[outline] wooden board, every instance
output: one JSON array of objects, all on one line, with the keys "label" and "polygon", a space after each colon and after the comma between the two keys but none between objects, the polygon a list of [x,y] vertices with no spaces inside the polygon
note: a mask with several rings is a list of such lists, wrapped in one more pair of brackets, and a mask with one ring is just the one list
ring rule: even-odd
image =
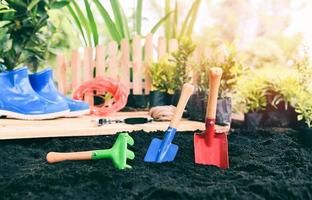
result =
[{"label": "wooden board", "polygon": [[[99,118],[94,116],[84,116],[77,118],[62,118],[53,120],[31,121],[8,119],[0,119],[0,140],[9,139],[35,138],[58,137],[86,136],[107,135],[112,135],[123,131],[127,131],[131,132],[137,130],[143,130],[148,132],[160,130],[164,131],[168,128],[169,122],[155,122],[143,124],[136,125],[122,124],[124,123],[116,124],[109,124],[98,127],[93,120]],[[205,124],[200,122],[190,121],[183,118],[179,126],[178,131],[187,131],[204,130]],[[110,119],[121,119],[129,117],[149,117],[148,112],[120,112],[113,115]]]}]

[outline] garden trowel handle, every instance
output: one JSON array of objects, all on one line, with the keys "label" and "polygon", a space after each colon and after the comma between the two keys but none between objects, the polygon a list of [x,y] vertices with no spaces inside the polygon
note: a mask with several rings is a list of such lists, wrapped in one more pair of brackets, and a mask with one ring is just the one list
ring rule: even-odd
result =
[{"label": "garden trowel handle", "polygon": [[47,154],[46,158],[49,164],[50,163],[55,163],[64,161],[69,160],[91,160],[92,158],[92,151],[86,151],[82,152],[79,152],[65,153],[51,152]]},{"label": "garden trowel handle", "polygon": [[188,101],[194,90],[194,86],[188,83],[187,83],[183,85],[181,95],[176,109],[173,117],[170,123],[170,127],[178,129],[177,128],[178,124],[182,116],[184,110]]},{"label": "garden trowel handle", "polygon": [[221,68],[216,67],[209,69],[209,95],[207,109],[206,114],[206,118],[209,119],[215,119],[216,115],[216,111],[218,94],[219,87],[222,74],[223,73]]}]

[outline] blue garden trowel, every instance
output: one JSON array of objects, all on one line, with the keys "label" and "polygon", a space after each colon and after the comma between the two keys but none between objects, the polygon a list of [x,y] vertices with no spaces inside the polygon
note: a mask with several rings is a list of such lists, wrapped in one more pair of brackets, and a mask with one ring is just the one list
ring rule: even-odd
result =
[{"label": "blue garden trowel", "polygon": [[144,159],[145,162],[154,162],[158,163],[167,162],[173,161],[176,155],[178,150],[178,146],[172,143],[180,120],[182,116],[184,110],[189,98],[193,92],[194,88],[194,86],[190,84],[184,84],[182,90],[181,94],[176,110],[168,128],[166,132],[163,140],[156,138],[153,139],[149,147]]}]

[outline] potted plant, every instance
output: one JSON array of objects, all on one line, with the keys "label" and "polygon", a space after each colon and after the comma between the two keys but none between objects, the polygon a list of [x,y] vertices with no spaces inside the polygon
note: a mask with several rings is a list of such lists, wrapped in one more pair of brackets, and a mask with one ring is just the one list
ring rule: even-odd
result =
[{"label": "potted plant", "polygon": [[[293,68],[284,68],[280,67],[270,68],[266,68],[256,69],[249,72],[240,80],[237,86],[237,94],[235,98],[237,103],[242,107],[245,114],[245,120],[247,127],[251,128],[264,127],[292,127],[297,126],[297,119],[304,119],[309,120],[309,117],[305,113],[310,109],[312,109],[307,102],[308,96],[312,97],[311,92],[307,91],[307,87],[300,81],[301,72]],[[283,73],[279,72],[283,71]]]},{"label": "potted plant", "polygon": [[[28,3],[24,1],[17,1],[7,0],[0,2],[1,9],[0,16],[0,38],[1,44],[4,44],[0,51],[0,62],[7,67],[7,70],[11,70],[22,65],[28,65],[34,72],[39,67],[40,63],[44,61],[45,57],[49,50],[47,41],[51,38],[52,29],[55,27],[47,20],[49,19],[48,10],[53,9],[59,9],[68,4],[70,2],[61,0],[37,1],[31,1]],[[3,7],[8,9],[3,9]]]},{"label": "potted plant", "polygon": [[168,58],[164,58],[158,61],[159,62],[152,63],[148,70],[148,72],[151,78],[151,84],[150,103],[150,107],[160,106],[165,105],[170,105],[172,97],[175,87],[174,83],[175,84],[173,80],[175,76],[175,64],[167,59]]},{"label": "potted plant", "polygon": [[196,46],[190,38],[185,37],[179,40],[179,45],[178,50],[172,53],[172,62],[174,62],[175,66],[175,70],[174,74],[175,74],[173,81],[174,81],[175,89],[174,94],[172,98],[172,105],[176,106],[178,102],[180,96],[181,90],[183,84],[191,81],[192,68],[191,57],[196,47]]},{"label": "potted plant", "polygon": [[208,74],[209,68],[214,67],[218,67],[222,68],[223,72],[221,82],[220,81],[219,98],[217,104],[217,117],[216,122],[221,125],[229,124],[231,121],[232,104],[231,97],[235,86],[237,82],[243,71],[243,67],[241,63],[237,60],[235,51],[232,51],[222,59],[219,59],[220,55],[215,55],[209,58],[202,58],[199,64],[195,65],[194,69],[197,75],[197,88],[195,94],[190,97],[189,106],[193,109],[188,109],[189,113],[189,118],[193,120],[201,121],[205,121],[205,116],[207,101],[209,93],[208,82]]}]

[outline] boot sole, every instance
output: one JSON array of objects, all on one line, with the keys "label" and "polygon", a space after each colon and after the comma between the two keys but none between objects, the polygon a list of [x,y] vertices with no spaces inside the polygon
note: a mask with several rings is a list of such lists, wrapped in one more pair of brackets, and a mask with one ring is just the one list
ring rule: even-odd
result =
[{"label": "boot sole", "polygon": [[41,120],[52,119],[59,118],[65,116],[69,113],[69,110],[67,110],[59,112],[51,113],[47,114],[31,115],[27,115],[10,111],[4,110],[0,110],[0,116],[6,116],[8,118],[20,119],[25,120]]},{"label": "boot sole", "polygon": [[88,110],[73,111],[71,111],[64,116],[64,117],[68,118],[72,118],[81,116],[85,115],[90,114],[90,109],[86,109]]}]

